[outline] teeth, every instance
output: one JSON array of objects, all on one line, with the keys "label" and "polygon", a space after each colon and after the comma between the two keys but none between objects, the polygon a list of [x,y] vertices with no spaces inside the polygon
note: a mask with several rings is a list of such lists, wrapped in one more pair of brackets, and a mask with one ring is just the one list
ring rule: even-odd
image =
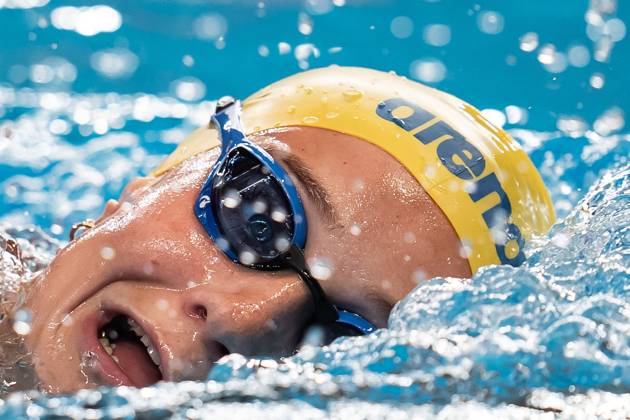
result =
[{"label": "teeth", "polygon": [[133,319],[127,318],[130,329],[132,331],[137,335],[146,348],[148,354],[155,365],[160,366],[159,352],[154,348],[153,344],[148,336],[144,331]]},{"label": "teeth", "polygon": [[110,356],[113,354],[113,350],[112,346],[109,341],[106,337],[101,337],[99,340],[101,344],[105,350]]}]

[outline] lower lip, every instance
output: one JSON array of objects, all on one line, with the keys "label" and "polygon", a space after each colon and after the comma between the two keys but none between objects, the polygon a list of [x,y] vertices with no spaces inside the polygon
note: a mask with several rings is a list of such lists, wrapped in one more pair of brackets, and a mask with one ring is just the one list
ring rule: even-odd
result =
[{"label": "lower lip", "polygon": [[105,350],[98,339],[98,332],[104,321],[104,314],[100,312],[88,318],[84,323],[82,331],[84,335],[79,347],[82,360],[82,369],[87,370],[88,377],[93,377],[100,384],[112,386],[135,386],[129,377],[123,372],[119,366]]}]

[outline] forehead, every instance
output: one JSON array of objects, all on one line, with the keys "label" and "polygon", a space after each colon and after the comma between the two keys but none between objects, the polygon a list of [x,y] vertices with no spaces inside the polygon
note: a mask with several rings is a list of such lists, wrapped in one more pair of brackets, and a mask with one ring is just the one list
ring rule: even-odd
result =
[{"label": "forehead", "polygon": [[[396,206],[398,202],[405,204],[416,202],[425,194],[421,186],[396,159],[378,147],[354,136],[317,127],[293,127],[284,129],[272,130],[260,135],[252,136],[252,140],[261,144],[272,143],[278,144],[288,152],[300,158],[311,170],[329,192],[332,200],[337,202],[337,207],[350,212],[369,203],[375,206],[379,197],[387,201],[385,205],[389,207]],[[372,206],[373,211],[378,210]]]}]

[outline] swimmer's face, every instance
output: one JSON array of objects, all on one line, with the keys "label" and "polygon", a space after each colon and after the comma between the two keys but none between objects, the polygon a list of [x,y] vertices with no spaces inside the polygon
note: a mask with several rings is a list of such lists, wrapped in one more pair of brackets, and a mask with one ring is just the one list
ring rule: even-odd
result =
[{"label": "swimmer's face", "polygon": [[[146,178],[130,183],[119,202],[109,202],[98,225],[64,248],[35,284],[27,303],[33,315],[32,333],[26,339],[44,390],[62,392],[103,384],[144,386],[162,380],[200,379],[206,377],[213,363],[228,353],[277,358],[295,353],[314,311],[309,290],[294,272],[262,272],[235,264],[217,248],[193,214],[194,203],[217,155],[217,149],[192,157],[160,178]],[[429,196],[396,160],[376,147],[354,137],[317,128],[291,128],[252,138],[273,154],[294,179],[303,202],[309,226],[305,255],[311,266],[326,266],[321,284],[332,303],[350,309],[380,327],[386,326],[390,309],[424,277],[471,275],[467,261],[459,256],[460,245],[452,226]],[[119,332],[111,357],[99,337],[102,330]],[[304,182],[304,168],[311,172],[313,182]],[[143,335],[144,346],[131,329]]]}]

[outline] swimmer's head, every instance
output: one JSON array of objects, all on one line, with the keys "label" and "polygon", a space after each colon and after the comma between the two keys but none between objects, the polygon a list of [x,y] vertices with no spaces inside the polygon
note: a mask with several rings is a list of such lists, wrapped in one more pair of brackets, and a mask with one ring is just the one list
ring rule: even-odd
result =
[{"label": "swimmer's head", "polygon": [[[437,276],[468,277],[482,265],[504,262],[517,264],[522,258],[522,243],[531,235],[544,232],[554,218],[548,196],[532,164],[514,141],[485,121],[474,109],[447,95],[393,75],[362,69],[332,67],[300,74],[265,88],[244,102],[243,121],[248,137],[281,166],[297,189],[308,224],[304,252],[310,271],[318,280],[330,302],[362,316],[377,327],[386,327],[390,309],[421,281]],[[56,392],[105,384],[147,385],[159,380],[204,379],[213,363],[228,352],[250,356],[280,357],[293,354],[313,321],[314,305],[309,289],[293,270],[256,271],[230,259],[197,218],[194,207],[220,153],[216,131],[202,127],[151,175],[128,184],[119,201],[110,201],[94,227],[66,246],[37,280],[26,303],[33,315],[32,330],[27,339],[43,389]]]},{"label": "swimmer's head", "polygon": [[[284,127],[316,127],[350,135],[379,147],[400,162],[437,204],[452,224],[461,242],[461,252],[468,260],[472,271],[489,264],[519,265],[525,260],[524,243],[533,235],[544,234],[555,220],[551,199],[535,167],[520,146],[502,130],[491,125],[475,108],[448,94],[396,75],[362,68],[332,66],[328,68],[309,71],[284,79],[261,90],[245,101],[243,121],[248,134]],[[216,130],[210,127],[200,129],[183,142],[154,172],[157,176],[197,153],[217,147],[220,143]],[[355,156],[347,156],[351,165]]]}]

